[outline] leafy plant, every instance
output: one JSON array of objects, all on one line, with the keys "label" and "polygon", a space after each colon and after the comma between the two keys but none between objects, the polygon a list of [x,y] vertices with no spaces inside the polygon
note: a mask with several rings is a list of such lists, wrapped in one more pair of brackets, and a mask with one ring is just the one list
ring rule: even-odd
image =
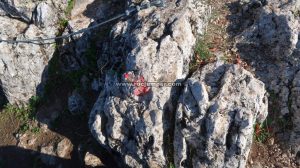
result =
[{"label": "leafy plant", "polygon": [[68,16],[70,16],[73,8],[74,8],[74,3],[75,5],[74,0],[68,0],[68,4],[66,10],[65,9],[65,14]]},{"label": "leafy plant", "polygon": [[30,131],[33,133],[36,133],[34,134],[40,133],[40,128],[38,127],[33,127],[33,129],[32,127]]},{"label": "leafy plant", "polygon": [[194,51],[195,55],[193,60],[190,63],[189,68],[190,66],[190,71],[192,71],[192,72],[200,66],[206,64],[211,59],[213,55],[210,50],[209,44],[208,43],[204,41],[205,37],[205,36],[203,37],[198,39],[196,43]]},{"label": "leafy plant", "polygon": [[68,20],[64,18],[61,18],[59,21],[59,27],[62,31],[68,24]]},{"label": "leafy plant", "polygon": [[174,163],[169,163],[169,164],[168,168],[175,168],[175,167]]},{"label": "leafy plant", "polygon": [[209,59],[212,55],[209,49],[209,45],[203,40],[202,39],[198,39],[198,40],[195,47],[195,54],[198,59],[205,61]]},{"label": "leafy plant", "polygon": [[20,126],[18,131],[19,133],[23,133],[27,132],[30,128],[29,124],[27,122],[25,123]]},{"label": "leafy plant", "polygon": [[264,122],[260,124],[258,123],[257,122],[254,126],[254,138],[257,142],[264,143],[270,138],[271,138],[273,133],[272,132],[271,123],[271,119],[269,118],[267,118]]},{"label": "leafy plant", "polygon": [[5,106],[4,111],[5,112],[12,114],[19,120],[20,124],[20,126],[18,132],[24,133],[25,132],[31,129],[30,128],[31,123],[35,118],[36,113],[40,100],[40,98],[36,96],[34,96],[29,100],[29,104],[26,106],[19,106],[8,104]]}]

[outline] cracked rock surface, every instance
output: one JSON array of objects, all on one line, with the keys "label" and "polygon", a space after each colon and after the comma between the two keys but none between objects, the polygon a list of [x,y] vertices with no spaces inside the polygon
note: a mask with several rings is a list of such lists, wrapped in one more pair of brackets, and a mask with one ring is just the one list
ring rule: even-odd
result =
[{"label": "cracked rock surface", "polygon": [[270,95],[274,100],[270,102],[270,106],[276,106],[272,113],[291,126],[291,130],[285,131],[278,131],[274,133],[289,147],[294,157],[299,160],[300,156],[300,136],[299,131],[300,113],[299,109],[300,105],[299,96],[299,76],[300,64],[299,60],[300,56],[299,48],[300,18],[299,14],[300,0],[294,0],[284,1],[276,0],[253,0],[249,1],[239,1],[239,12],[235,11],[231,17],[234,25],[239,25],[232,27],[236,41],[236,47],[243,59],[247,60],[255,70],[255,74],[265,83]]},{"label": "cracked rock surface", "polygon": [[199,167],[204,168],[208,167],[212,168],[219,167],[245,167],[249,152],[251,147],[254,125],[256,121],[261,122],[265,119],[268,113],[268,104],[264,84],[258,80],[249,72],[237,65],[228,65],[220,62],[207,65],[193,74],[187,81],[183,93],[180,97],[176,117],[174,145],[175,153],[175,163],[176,167]]},{"label": "cracked rock surface", "polygon": [[198,1],[198,5],[188,1],[180,1],[177,5],[174,1],[170,1],[167,7],[162,9],[154,7],[140,11],[130,19],[126,21],[120,22],[113,28],[111,45],[108,53],[110,57],[110,62],[123,64],[124,69],[116,69],[106,74],[105,79],[105,85],[103,90],[94,106],[90,116],[90,127],[93,135],[99,142],[110,151],[117,152],[124,162],[119,164],[131,167],[165,167],[167,163],[166,149],[166,140],[170,124],[169,120],[172,115],[174,99],[177,97],[177,90],[170,87],[152,87],[148,93],[142,96],[134,96],[132,86],[124,86],[118,87],[115,83],[126,82],[123,76],[124,73],[130,73],[136,76],[143,76],[146,81],[169,82],[181,81],[188,75],[188,66],[193,54],[192,48],[196,41],[196,38],[199,32],[203,32],[206,24],[206,7]]},{"label": "cracked rock surface", "polygon": [[[13,44],[0,42],[0,82],[3,92],[10,103],[22,104],[28,101],[28,99],[38,92],[38,86],[42,79],[41,79],[45,69],[55,50],[54,45],[38,45],[30,43],[25,44],[23,43]],[[5,0],[0,2],[0,35],[2,39],[15,39],[17,40],[42,38],[55,37],[58,32],[58,21],[62,10],[66,7],[67,3],[65,0],[49,0],[41,2],[39,1],[15,1]]]}]

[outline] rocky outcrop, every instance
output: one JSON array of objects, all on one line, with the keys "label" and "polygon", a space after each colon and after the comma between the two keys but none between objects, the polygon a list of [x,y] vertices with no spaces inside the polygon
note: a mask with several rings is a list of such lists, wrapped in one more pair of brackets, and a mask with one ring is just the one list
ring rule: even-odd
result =
[{"label": "rocky outcrop", "polygon": [[104,165],[100,159],[96,156],[91,153],[87,152],[85,155],[84,160],[86,166],[93,167],[97,167],[104,166]]},{"label": "rocky outcrop", "polygon": [[[121,167],[170,167],[174,158],[176,167],[245,167],[252,140],[253,125],[256,121],[262,122],[267,114],[267,100],[265,94],[264,84],[258,80],[249,72],[238,65],[228,65],[219,62],[207,65],[189,77],[189,63],[193,59],[194,49],[198,36],[204,33],[210,12],[210,8],[201,1],[181,0],[177,1],[166,1],[166,7],[162,8],[152,6],[136,13],[118,22],[111,31],[111,41],[100,43],[104,46],[101,55],[97,62],[98,70],[93,76],[99,75],[99,79],[94,79],[93,89],[101,92],[91,112],[89,124],[92,134],[104,148],[113,153]],[[47,65],[55,50],[53,45],[20,44],[0,43],[0,76],[1,88],[10,102],[20,104],[25,102],[39,90],[41,81],[47,72]],[[44,38],[56,36],[58,29],[59,14],[66,5],[66,1],[47,0],[42,2],[30,1],[15,3],[7,0],[0,2],[0,21],[7,27],[13,27],[9,30],[0,25],[1,38],[6,39],[14,38],[19,39]],[[86,28],[96,20],[101,20],[109,15],[109,5],[103,1],[87,1],[77,0],[64,34]],[[294,36],[285,36],[289,31],[279,26],[274,26],[268,35],[260,33],[261,29],[255,30],[257,36],[263,39],[252,39],[251,43],[257,42],[258,46],[271,45],[264,48],[271,53],[270,59],[281,60],[293,53],[296,47]],[[87,61],[83,54],[89,46],[93,32],[89,32],[63,40],[64,47],[60,47],[60,58],[65,59],[63,71],[80,70]],[[68,158],[73,148],[71,142],[66,139],[56,144],[48,144],[41,147],[41,161],[49,165],[57,165],[57,158]],[[74,91],[68,100],[69,111],[73,114],[81,114],[89,104],[80,94]],[[262,1],[249,1],[243,3],[243,12],[247,13],[258,4],[260,10],[266,4]],[[84,160],[88,166],[98,166],[102,165],[101,161],[91,153],[87,153]],[[287,88],[281,92],[287,93],[288,97],[299,94],[296,89]],[[261,20],[267,23],[262,26],[267,28],[270,24],[268,15],[261,12]],[[147,1],[127,0],[128,7],[138,4],[144,5]],[[289,110],[297,111],[298,99],[290,99],[293,106]],[[88,13],[82,14],[83,8],[92,9],[93,14]],[[245,32],[244,37],[252,37],[252,31]],[[286,21],[289,26],[295,28],[296,23]],[[88,80],[86,76],[82,76],[80,82],[84,83]],[[287,43],[281,44],[286,37],[291,37]],[[94,3],[99,3],[103,5],[95,9]],[[35,142],[26,143],[19,143],[23,147]],[[296,77],[292,87],[298,87]],[[273,32],[279,30],[280,35]],[[241,35],[240,44],[244,40]],[[252,23],[260,25],[259,21]],[[249,25],[245,27],[252,29]],[[260,18],[258,14],[255,18]]]},{"label": "rocky outcrop", "polygon": [[219,167],[245,167],[249,152],[251,147],[253,132],[253,126],[257,121],[262,122],[266,117],[268,113],[268,103],[266,95],[266,91],[263,83],[255,78],[252,74],[238,65],[228,65],[218,62],[213,64],[209,64],[200,70],[193,74],[193,76],[187,80],[183,93],[180,98],[176,116],[176,122],[174,143],[175,155],[175,163],[176,167],[199,167],[204,168],[208,167],[212,168]]},{"label": "rocky outcrop", "polygon": [[290,2],[286,3],[279,1],[252,0],[249,2],[245,2],[241,1],[242,11],[244,17],[241,21],[245,23],[241,27],[245,29],[239,37],[239,43],[240,48],[244,44],[253,46],[249,48],[253,53],[254,49],[263,53],[260,53],[266,55],[267,59],[272,59],[285,61],[289,60],[293,52],[299,47],[297,47],[299,28],[299,21],[298,10],[300,6],[300,2],[294,0]]},{"label": "rocky outcrop", "polygon": [[[130,167],[165,167],[168,161],[167,156],[166,141],[169,128],[170,130],[172,111],[177,108],[172,105],[177,94],[176,88],[168,87],[151,87],[151,88],[126,85],[130,80],[137,80],[141,83],[146,81],[151,82],[172,82],[181,81],[188,75],[188,65],[193,55],[193,48],[198,34],[204,31],[207,15],[206,13],[207,7],[199,2],[195,4],[188,1],[181,1],[178,3],[171,1],[166,8],[159,8],[153,7],[141,11],[126,21],[120,22],[113,28],[111,45],[108,54],[105,58],[110,58],[110,64],[113,68],[105,75],[105,85],[103,90],[93,108],[90,118],[90,125],[92,133],[99,142],[110,151],[118,153],[124,163],[118,162],[122,165],[126,165]],[[116,84],[124,84],[120,87]],[[102,60],[98,60],[100,65]]]},{"label": "rocky outcrop", "polygon": [[[182,95],[180,91],[183,86],[182,83],[188,75],[188,65],[193,55],[193,49],[198,33],[204,32],[205,18],[195,16],[205,16],[205,9],[187,1],[181,1],[177,6],[171,2],[167,7],[162,9],[152,8],[141,11],[131,19],[118,23],[113,29],[111,47],[106,57],[110,57],[111,70],[105,76],[105,85],[91,113],[90,120],[90,126],[92,133],[99,143],[111,152],[119,154],[120,165],[125,165],[131,167],[166,167],[169,161],[167,154],[172,150],[169,146],[174,142],[174,153],[170,153],[175,160],[176,167],[245,167],[246,162],[252,141],[253,126],[257,120],[262,123],[267,114],[267,98],[263,83],[256,79],[251,73],[236,65],[226,65],[219,63],[208,65],[194,74],[191,78],[187,79],[186,86]],[[174,83],[173,87],[155,86],[137,86],[154,81],[159,83],[168,82]],[[174,126],[175,122],[175,135],[173,136]],[[175,121],[173,116],[177,115]],[[181,95],[178,103],[178,96]],[[101,60],[97,62],[101,64]]]},{"label": "rocky outcrop", "polygon": [[292,154],[294,154],[295,157],[296,155],[296,159],[299,165],[300,163],[300,121],[300,72],[299,70],[296,74],[292,84],[292,86],[290,98],[290,108],[291,112],[294,116],[292,120],[293,122],[293,130],[291,134],[290,140],[291,144]]},{"label": "rocky outcrop", "polygon": [[275,107],[272,111],[272,116],[276,116],[279,121],[283,121],[285,125],[289,125],[288,130],[276,130],[275,133],[279,139],[283,141],[287,148],[290,148],[293,155],[299,159],[300,150],[299,141],[300,143],[299,126],[300,119],[299,107],[299,98],[298,88],[300,64],[299,40],[300,26],[300,17],[299,13],[300,1],[298,0],[283,1],[277,0],[270,1],[266,0],[241,0],[238,8],[239,12],[232,14],[233,25],[237,25],[233,31],[235,35],[237,51],[241,54],[241,57],[254,67],[256,75],[265,83],[272,99],[269,104]]},{"label": "rocky outcrop", "polygon": [[[39,45],[35,43],[17,43],[15,44],[0,42],[1,51],[0,52],[0,88],[4,93],[9,102],[13,104],[25,104],[29,98],[37,94],[41,95],[47,76],[48,64],[57,48],[59,49],[59,61],[64,71],[69,71],[78,70],[87,64],[87,59],[84,54],[90,46],[91,37],[95,35],[90,31],[72,37],[63,41],[63,47],[58,47],[54,44]],[[1,39],[14,39],[18,40],[27,39],[34,39],[55,37],[67,23],[67,26],[62,35],[64,35],[84,29],[115,14],[120,5],[115,5],[110,2],[104,1],[93,1],[95,0],[84,1],[78,0],[74,2],[74,8],[71,13],[71,5],[65,0],[29,1],[31,0],[21,1],[12,1],[9,0],[0,2]],[[65,15],[70,11],[70,20],[67,21]]]},{"label": "rocky outcrop", "polygon": [[[48,44],[43,46],[31,43],[23,44],[25,43],[9,44],[11,43],[0,42],[0,82],[4,93],[10,103],[22,104],[28,101],[28,99],[36,94],[38,86],[41,82],[42,75],[55,50],[55,46]],[[18,39],[16,40],[54,37],[58,32],[58,21],[63,9],[67,6],[66,1],[62,0],[52,1],[50,0],[41,2],[39,1],[25,1],[0,1],[1,16],[0,19],[1,23],[0,30],[1,39]]]}]

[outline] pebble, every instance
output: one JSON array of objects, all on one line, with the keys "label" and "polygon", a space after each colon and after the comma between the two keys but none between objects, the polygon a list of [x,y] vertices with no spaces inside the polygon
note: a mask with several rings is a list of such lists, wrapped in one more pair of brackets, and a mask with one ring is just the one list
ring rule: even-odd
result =
[{"label": "pebble", "polygon": [[86,166],[95,167],[103,166],[103,164],[101,160],[96,156],[88,152],[87,152],[85,156],[84,161]]},{"label": "pebble", "polygon": [[270,145],[274,145],[274,141],[275,141],[273,137],[267,140],[269,141],[267,142],[269,146]]}]

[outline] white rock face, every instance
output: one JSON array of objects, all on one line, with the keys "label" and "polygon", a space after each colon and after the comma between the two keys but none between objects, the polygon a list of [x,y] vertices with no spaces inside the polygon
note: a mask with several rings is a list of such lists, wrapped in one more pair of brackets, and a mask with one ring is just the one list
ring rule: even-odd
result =
[{"label": "white rock face", "polygon": [[[236,46],[242,58],[246,60],[256,69],[255,73],[265,84],[273,100],[269,102],[277,107],[271,111],[275,117],[285,122],[288,127],[274,133],[285,143],[287,149],[291,149],[291,152],[299,161],[300,157],[300,129],[299,125],[300,121],[300,114],[299,109],[300,105],[299,98],[299,87],[300,53],[300,44],[299,40],[300,28],[300,18],[299,14],[300,0],[283,1],[277,0],[246,0],[241,2],[240,8],[242,12],[237,14],[235,21],[239,21],[232,24],[241,23],[235,27],[240,29],[237,33],[236,40]],[[281,125],[277,123],[275,125]]]},{"label": "white rock face", "polygon": [[[167,162],[166,150],[165,148],[171,144],[166,144],[170,128],[172,112],[177,107],[173,107],[176,90],[169,87],[152,87],[148,93],[142,96],[135,96],[133,93],[133,87],[129,86],[117,87],[116,83],[127,81],[122,77],[124,73],[110,73],[106,75],[104,90],[95,104],[90,117],[90,127],[93,135],[102,145],[108,149],[119,153],[124,163],[120,162],[121,165],[126,165],[130,167],[165,167]],[[119,22],[113,29],[112,36],[113,40],[110,52],[113,63],[124,62],[126,67],[124,72],[131,73],[138,77],[144,77],[147,82],[170,82],[181,81],[188,75],[188,65],[193,54],[193,47],[196,41],[197,33],[204,30],[198,30],[200,22],[205,28],[204,20],[209,16],[205,12],[205,6],[203,5],[196,8],[189,8],[191,2],[181,3],[177,8],[175,2],[171,2],[167,8],[161,9],[153,7],[149,9],[143,10],[127,21]]]},{"label": "white rock face", "polygon": [[35,20],[35,24],[38,25],[43,28],[51,26],[55,26],[55,25],[57,21],[57,16],[55,9],[54,11],[52,6],[46,2],[41,2],[43,3],[38,4],[36,10]]},{"label": "white rock face", "polygon": [[208,168],[237,167],[241,168],[245,167],[248,156],[251,146],[253,134],[253,126],[257,119],[259,123],[265,119],[268,113],[268,104],[264,84],[258,80],[249,72],[237,65],[225,65],[218,62],[213,64],[209,64],[200,70],[193,74],[193,76],[186,81],[186,85],[183,93],[180,98],[176,116],[174,143],[175,154],[174,157],[176,167],[195,167]]},{"label": "white rock face", "polygon": [[[54,45],[39,45],[31,43],[24,43],[12,44],[0,42],[0,83],[5,95],[10,103],[22,104],[28,101],[29,98],[36,94],[39,90],[37,89],[42,80],[42,75],[46,72],[46,68],[50,59],[51,59],[55,49]],[[8,16],[0,16],[1,25],[0,26],[0,39],[15,39],[19,40],[24,39],[32,39],[54,37],[58,31],[57,21],[64,3],[66,5],[65,0],[52,1],[45,1],[43,2],[29,1],[23,2],[16,0],[14,4],[9,1],[1,1],[0,6],[3,13]],[[26,11],[30,11],[34,16],[29,15]],[[35,20],[35,24],[31,24],[31,20]],[[23,18],[29,18],[28,22]],[[34,11],[34,7],[36,7],[36,11]],[[60,3],[60,5],[56,4]]]}]

